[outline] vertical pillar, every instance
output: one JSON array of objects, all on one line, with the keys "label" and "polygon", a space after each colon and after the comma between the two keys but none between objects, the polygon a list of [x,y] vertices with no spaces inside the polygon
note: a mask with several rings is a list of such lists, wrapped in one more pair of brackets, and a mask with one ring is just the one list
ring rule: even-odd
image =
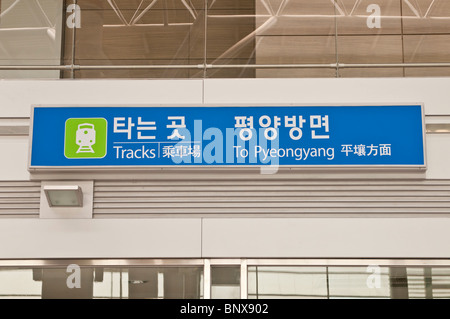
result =
[{"label": "vertical pillar", "polygon": [[240,298],[242,299],[248,299],[248,277],[247,264],[247,260],[245,259],[241,259],[240,278],[241,291]]},{"label": "vertical pillar", "polygon": [[211,264],[209,259],[205,259],[204,262],[204,299],[211,299]]}]

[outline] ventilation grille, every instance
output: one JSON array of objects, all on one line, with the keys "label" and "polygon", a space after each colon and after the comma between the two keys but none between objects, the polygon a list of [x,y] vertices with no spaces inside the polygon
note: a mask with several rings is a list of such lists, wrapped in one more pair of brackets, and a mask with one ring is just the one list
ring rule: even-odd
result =
[{"label": "ventilation grille", "polygon": [[[312,215],[369,215],[440,214],[450,214],[450,181],[436,180],[414,181],[292,181],[197,181],[98,181],[94,183],[94,218],[145,217],[212,217],[233,216],[240,217]],[[0,182],[0,217],[39,217],[40,182],[24,182]]]},{"label": "ventilation grille", "polygon": [[100,181],[95,183],[94,192],[94,217],[145,216],[155,215],[213,216],[231,215],[236,216],[289,215],[346,214],[446,214],[450,213],[450,181],[434,180],[406,181],[287,181],[196,181]]},{"label": "ventilation grille", "polygon": [[0,182],[0,217],[39,217],[40,195],[40,182],[34,182],[25,181],[21,182]]}]

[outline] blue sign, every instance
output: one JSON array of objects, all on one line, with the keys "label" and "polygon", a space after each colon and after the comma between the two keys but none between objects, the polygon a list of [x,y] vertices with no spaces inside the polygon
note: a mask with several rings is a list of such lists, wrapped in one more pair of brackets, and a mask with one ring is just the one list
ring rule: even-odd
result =
[{"label": "blue sign", "polygon": [[313,166],[338,167],[342,166],[425,167],[424,130],[422,105],[336,106],[275,106],[229,106],[133,107],[55,107],[35,106],[32,111],[32,127],[30,169],[48,168],[107,167],[172,167],[191,166],[234,167],[273,165],[290,167]]}]

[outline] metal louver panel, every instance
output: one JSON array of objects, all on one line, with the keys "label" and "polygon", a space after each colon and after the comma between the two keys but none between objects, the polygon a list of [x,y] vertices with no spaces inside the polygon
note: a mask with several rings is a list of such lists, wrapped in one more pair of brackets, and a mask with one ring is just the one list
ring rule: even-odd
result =
[{"label": "metal louver panel", "polygon": [[450,181],[440,180],[394,180],[367,181],[363,180],[341,181],[337,180],[321,181],[282,181],[278,180],[218,181],[197,180],[193,181],[159,181],[99,181],[94,184],[94,217],[110,217],[133,216],[137,217],[181,215],[186,216],[221,216],[225,215],[240,216],[287,215],[332,214],[450,214]]},{"label": "metal louver panel", "polygon": [[0,181],[0,217],[39,217],[40,195],[40,182],[18,181],[11,182],[9,181]]}]

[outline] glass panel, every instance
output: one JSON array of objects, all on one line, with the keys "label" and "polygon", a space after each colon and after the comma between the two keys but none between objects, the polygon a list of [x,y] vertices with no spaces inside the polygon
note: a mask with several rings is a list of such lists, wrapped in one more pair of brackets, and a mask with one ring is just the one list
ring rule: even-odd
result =
[{"label": "glass panel", "polygon": [[166,267],[162,268],[158,267],[143,267],[141,268],[130,268],[128,274],[128,291],[130,299],[140,299],[144,298],[159,299],[199,299],[202,295],[201,277],[202,272],[200,268],[188,267],[184,268],[172,267]]},{"label": "glass panel", "polygon": [[[359,64],[402,63],[402,39],[401,35],[379,35],[353,36],[338,36],[338,45],[339,63]],[[380,77],[401,77],[403,74],[403,68],[348,68],[339,70],[340,77],[369,77],[373,76]]]},{"label": "glass panel", "polygon": [[367,267],[329,267],[328,271],[329,275],[330,298],[390,298],[389,281],[389,268],[385,267],[379,267],[375,269],[376,273],[374,272],[376,276],[380,276],[372,282],[370,277],[371,271],[368,272]]},{"label": "glass panel", "polygon": [[[328,0],[317,0],[313,2],[308,0],[283,1],[279,0],[268,1],[264,0],[229,0],[227,1],[210,1],[208,8],[207,37],[207,63],[214,65],[234,65],[234,68],[213,68],[207,72],[207,77],[328,77],[336,75],[334,71],[326,68],[277,68],[276,65],[297,64],[332,63],[336,61],[335,42],[335,30],[334,7]],[[239,68],[238,65],[253,65],[275,65],[270,68]]]},{"label": "glass panel", "polygon": [[[404,38],[405,62],[411,63],[450,62],[449,44],[450,36],[450,2],[446,0],[423,0],[419,1],[402,1]],[[450,67],[422,67],[420,68],[405,68],[405,76],[450,76]]]},{"label": "glass panel", "polygon": [[[340,0],[335,3],[336,8],[338,40],[337,49],[339,62],[349,64],[370,64],[403,63],[401,7],[399,0],[385,0],[377,1],[375,5],[371,0],[356,1],[352,0]],[[368,67],[364,68],[344,68],[339,70],[339,77],[399,77],[403,76],[403,68],[377,68]]]},{"label": "glass panel", "polygon": [[141,267],[119,268],[105,268],[83,267],[77,269],[68,267],[53,268],[15,269],[0,269],[0,298],[31,298],[54,299],[124,299],[198,299],[203,298],[203,267]]},{"label": "glass panel", "polygon": [[95,271],[93,293],[93,298],[98,299],[113,299],[128,298],[128,270],[109,268],[96,268]]},{"label": "glass panel", "polygon": [[271,267],[260,266],[256,267],[248,267],[248,280],[248,295],[249,299],[273,299],[286,298],[290,299],[297,298],[327,298],[329,293],[327,283],[326,267]]},{"label": "glass panel", "polygon": [[[256,49],[256,64],[317,64],[334,63],[336,60],[335,45],[335,36],[262,36],[258,38],[258,43]],[[335,70],[331,68],[292,68],[286,69],[282,68],[274,69],[256,69],[256,77],[262,78],[273,77],[335,77]]]},{"label": "glass panel", "polygon": [[[450,63],[450,2],[446,0],[321,0],[145,0],[78,0],[81,26],[70,27],[74,11],[67,7],[73,2],[60,0],[0,0],[0,66],[39,66],[80,65],[82,70],[0,70],[0,78],[205,78],[287,78],[310,77],[392,77],[415,76],[450,76],[450,66],[387,67],[383,66],[370,67],[369,64],[415,63]],[[336,62],[347,64],[336,70]],[[366,64],[360,67],[349,66],[348,64]]]},{"label": "glass panel", "polygon": [[240,299],[240,266],[211,266],[211,299]]},{"label": "glass panel", "polygon": [[289,299],[296,298],[352,298],[382,298],[387,299],[430,298],[450,298],[450,268],[434,267],[380,267],[376,266],[358,267],[353,266],[343,267],[297,267],[253,266],[248,268],[248,297],[253,299],[276,298],[285,298]]},{"label": "glass panel", "polygon": [[[117,299],[121,298],[140,299],[144,298],[155,299],[196,299],[203,298],[203,266],[166,266],[162,267],[148,266],[117,268],[119,267],[85,267],[77,268],[75,264],[68,267],[0,268],[0,298],[71,299],[75,298],[92,299]],[[425,299],[450,298],[450,267],[381,267],[373,266],[313,266],[248,266],[248,297],[252,299],[283,298],[376,298]],[[240,266],[211,266],[211,298],[216,299],[240,299]]]},{"label": "glass panel", "polygon": [[450,298],[450,268],[433,268],[424,270],[425,280],[425,284],[428,291],[427,298],[440,299],[444,298],[446,299]]},{"label": "glass panel", "polygon": [[447,0],[416,0],[414,1],[411,0],[407,1],[402,1],[403,29],[405,34],[448,34],[450,29],[450,2]]},{"label": "glass panel", "polygon": [[79,276],[78,278],[70,277],[76,273],[68,272],[66,268],[57,268],[47,269],[42,269],[42,299],[93,299],[93,286],[94,272],[93,268],[84,268],[80,269]]},{"label": "glass panel", "polygon": [[[450,35],[444,35],[441,34],[437,35],[405,35],[404,38],[405,62],[411,63],[450,62]],[[429,67],[427,68],[406,68],[406,76],[446,76],[450,75],[450,68],[436,67]]]},{"label": "glass panel", "polygon": [[[298,0],[296,1],[256,1],[257,24],[256,33],[256,64],[315,64],[336,63],[335,33],[335,12],[331,1],[316,1]],[[256,69],[256,77],[335,77],[335,69],[319,68],[279,68],[277,69]]]},{"label": "glass panel", "polygon": [[[399,0],[361,0],[357,1],[353,0],[337,0],[335,3],[338,35],[379,35],[383,34],[388,35],[398,35],[402,33],[401,6]],[[377,25],[377,18],[379,17],[379,25]],[[378,16],[376,10],[379,10],[380,15]]]},{"label": "glass panel", "polygon": [[[207,41],[206,60],[208,64],[229,64],[238,65],[255,64],[255,59],[254,51],[255,45],[255,37],[253,33],[255,29],[255,0],[227,0],[217,1],[209,0],[207,12],[208,16],[207,21]],[[238,68],[234,69],[216,69],[208,70],[207,75],[210,77],[254,77],[254,69],[247,69]]]},{"label": "glass panel", "polygon": [[116,70],[82,70],[76,73],[78,78],[163,78],[187,78],[191,76],[190,70],[185,68],[170,68],[181,65],[192,65],[194,71],[197,65],[203,63],[204,49],[204,18],[203,1],[199,0],[183,1],[170,0],[144,1],[130,1],[79,0],[78,3],[82,10],[82,28],[76,30],[76,44],[75,63],[84,66],[120,65],[124,66],[161,65],[170,65],[163,69],[146,69],[130,67],[126,69]]},{"label": "glass panel", "polygon": [[407,278],[407,282],[409,294],[409,299],[421,299],[426,298],[427,294],[427,290],[425,276],[425,268],[407,268],[408,277]]},{"label": "glass panel", "polygon": [[[61,64],[62,23],[63,1],[59,0],[42,0],[30,1],[0,0],[0,65],[7,66],[21,66],[26,65],[43,66],[53,66]],[[0,78],[4,79],[13,78],[60,78],[60,71],[48,70],[0,70]]]},{"label": "glass panel", "polygon": [[9,299],[15,298],[22,299],[41,299],[42,282],[38,280],[33,280],[34,274],[32,269],[0,269],[0,298]]}]

